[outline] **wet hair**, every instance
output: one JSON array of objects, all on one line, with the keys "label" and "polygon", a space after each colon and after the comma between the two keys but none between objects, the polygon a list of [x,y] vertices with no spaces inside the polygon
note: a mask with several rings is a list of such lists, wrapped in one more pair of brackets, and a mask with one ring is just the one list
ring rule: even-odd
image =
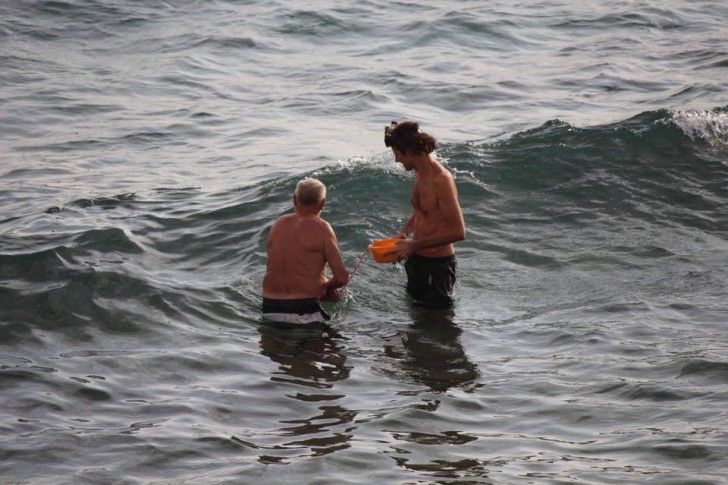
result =
[{"label": "wet hair", "polygon": [[298,182],[294,193],[297,199],[301,204],[308,205],[315,205],[325,199],[326,195],[326,187],[320,180],[313,178],[305,178]]},{"label": "wet hair", "polygon": [[433,152],[436,147],[436,138],[429,134],[421,131],[417,122],[413,121],[404,121],[393,126],[388,132],[386,143],[391,146],[406,154],[428,154]]}]

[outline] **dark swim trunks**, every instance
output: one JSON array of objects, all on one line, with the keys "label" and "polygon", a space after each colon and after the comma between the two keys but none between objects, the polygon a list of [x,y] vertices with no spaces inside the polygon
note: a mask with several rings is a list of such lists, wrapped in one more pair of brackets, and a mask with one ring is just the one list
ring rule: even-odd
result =
[{"label": "dark swim trunks", "polygon": [[446,308],[453,304],[452,294],[454,285],[456,281],[456,260],[454,255],[442,257],[429,257],[413,254],[406,260],[405,267],[408,279],[406,288],[416,304],[432,308]]},{"label": "dark swim trunks", "polygon": [[263,320],[267,322],[283,323],[301,325],[305,325],[315,323],[324,323],[331,318],[321,307],[317,298],[295,299],[277,299],[263,298],[262,311]]}]

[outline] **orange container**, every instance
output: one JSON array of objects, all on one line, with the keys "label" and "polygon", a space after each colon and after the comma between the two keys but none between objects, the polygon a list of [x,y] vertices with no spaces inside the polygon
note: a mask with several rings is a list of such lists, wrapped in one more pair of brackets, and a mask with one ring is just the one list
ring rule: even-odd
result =
[{"label": "orange container", "polygon": [[377,262],[381,263],[396,262],[396,254],[391,254],[385,255],[386,252],[396,247],[396,242],[399,238],[391,238],[387,239],[373,241],[368,248],[372,255],[373,259]]}]

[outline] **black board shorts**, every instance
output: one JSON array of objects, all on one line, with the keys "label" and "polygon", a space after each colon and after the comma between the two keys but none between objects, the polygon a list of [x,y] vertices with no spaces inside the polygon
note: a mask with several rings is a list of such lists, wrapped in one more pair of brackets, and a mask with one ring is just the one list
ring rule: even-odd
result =
[{"label": "black board shorts", "polygon": [[446,308],[453,304],[452,292],[456,279],[456,260],[454,255],[439,257],[428,257],[412,254],[405,263],[405,268],[407,275],[407,291],[413,299],[415,304],[433,308]]},{"label": "black board shorts", "polygon": [[263,321],[269,323],[281,323],[299,325],[304,325],[320,323],[324,323],[330,320],[330,316],[321,308],[318,299],[314,298],[296,299],[277,299],[263,298],[262,309],[262,313]]}]

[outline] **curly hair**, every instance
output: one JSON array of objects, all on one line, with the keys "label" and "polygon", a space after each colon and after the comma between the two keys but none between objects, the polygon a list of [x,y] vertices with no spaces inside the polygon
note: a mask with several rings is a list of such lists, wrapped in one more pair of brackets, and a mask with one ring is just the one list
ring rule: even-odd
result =
[{"label": "curly hair", "polygon": [[404,121],[395,125],[390,132],[390,142],[391,146],[406,154],[428,154],[433,152],[436,147],[436,138],[429,134],[421,131],[417,122],[413,121]]}]

